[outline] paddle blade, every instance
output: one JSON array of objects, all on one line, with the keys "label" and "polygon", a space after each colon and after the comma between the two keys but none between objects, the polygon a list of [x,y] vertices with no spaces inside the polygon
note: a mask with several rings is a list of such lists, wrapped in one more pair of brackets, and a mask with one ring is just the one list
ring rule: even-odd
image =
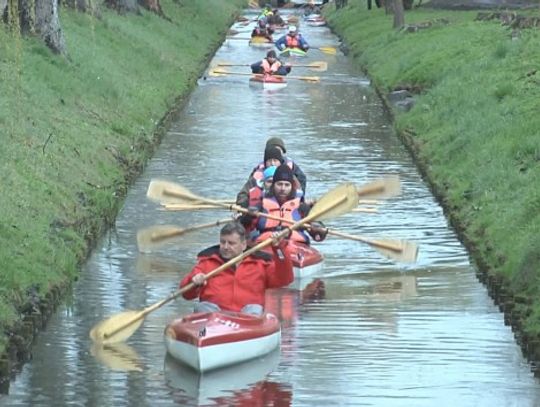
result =
[{"label": "paddle blade", "polygon": [[92,328],[90,332],[90,337],[94,342],[102,344],[108,344],[122,342],[129,338],[140,326],[144,319],[140,311],[124,311],[113,316],[99,323]]},{"label": "paddle blade", "polygon": [[188,204],[193,203],[193,201],[201,202],[205,199],[194,194],[186,188],[178,184],[171,182],[162,180],[152,179],[149,185],[147,193],[147,197],[152,200],[165,204],[170,203],[184,203]]},{"label": "paddle blade", "polygon": [[359,188],[358,189],[358,197],[362,199],[384,199],[393,197],[397,196],[401,193],[401,189],[400,180],[398,175],[388,175],[382,179],[374,181]]},{"label": "paddle blade", "polygon": [[316,76],[285,76],[285,78],[301,80],[309,82],[316,83],[320,82],[320,78]]},{"label": "paddle blade", "polygon": [[213,77],[215,77],[224,76],[228,74],[228,72],[221,71],[218,69],[212,69],[208,72],[208,76]]},{"label": "paddle blade", "polygon": [[336,55],[337,53],[337,52],[336,48],[332,47],[318,47],[320,48],[316,48],[324,53],[331,55]]},{"label": "paddle blade", "polygon": [[[349,212],[358,205],[358,194],[356,186],[352,183],[343,183],[328,192],[319,199],[310,211],[309,216],[320,220],[336,217]],[[336,205],[337,201],[342,201],[340,204]],[[332,208],[335,204],[336,206]]]},{"label": "paddle blade", "polygon": [[137,243],[139,251],[144,253],[160,247],[178,238],[184,234],[185,230],[178,227],[167,225],[156,225],[137,231]]},{"label": "paddle blade", "polygon": [[410,241],[404,240],[388,240],[380,241],[376,240],[371,242],[376,243],[384,243],[385,246],[394,246],[400,250],[389,249],[381,246],[384,245],[377,245],[371,244],[375,249],[384,256],[397,262],[410,263],[416,262],[418,253],[418,247],[416,243]]}]

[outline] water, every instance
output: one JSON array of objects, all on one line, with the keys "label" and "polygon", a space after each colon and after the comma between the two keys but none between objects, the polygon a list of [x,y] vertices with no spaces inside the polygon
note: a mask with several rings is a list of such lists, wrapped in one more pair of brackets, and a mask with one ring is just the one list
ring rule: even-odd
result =
[{"label": "water", "polygon": [[[154,159],[130,191],[113,230],[104,237],[88,261],[68,303],[56,313],[36,342],[33,358],[11,384],[9,396],[0,397],[0,405],[23,406],[171,406],[254,405],[269,406],[539,406],[540,389],[501,314],[477,279],[468,257],[405,150],[391,130],[391,124],[370,84],[341,53],[333,57],[312,49],[308,57],[295,63],[327,61],[330,69],[322,74],[294,68],[293,75],[321,75],[319,85],[291,79],[287,88],[272,92],[250,87],[246,76],[203,77],[177,122],[173,124]],[[327,221],[327,225],[343,232],[373,238],[409,239],[421,245],[417,264],[395,264],[366,244],[331,237],[317,246],[327,257],[321,274],[301,283],[303,291],[287,288],[269,291],[266,306],[282,319],[282,349],[259,360],[201,376],[166,358],[161,333],[169,321],[191,310],[192,304],[181,299],[150,314],[127,343],[104,349],[92,346],[87,333],[95,323],[125,309],[141,309],[168,296],[194,264],[196,252],[217,242],[218,227],[194,232],[152,254],[138,254],[135,237],[138,229],[157,224],[171,224],[185,227],[229,217],[227,211],[167,212],[146,198],[146,190],[152,177],[175,181],[206,198],[232,199],[240,188],[254,165],[261,161],[266,139],[274,134],[285,139],[288,153],[308,175],[308,196],[318,197],[341,181],[352,181],[360,185],[390,172],[401,175],[402,195],[377,205],[378,214],[350,214]],[[265,50],[251,49],[242,41],[226,41],[213,60],[247,64],[263,57]],[[337,39],[325,28],[301,27],[309,42],[316,46],[337,46]]]}]

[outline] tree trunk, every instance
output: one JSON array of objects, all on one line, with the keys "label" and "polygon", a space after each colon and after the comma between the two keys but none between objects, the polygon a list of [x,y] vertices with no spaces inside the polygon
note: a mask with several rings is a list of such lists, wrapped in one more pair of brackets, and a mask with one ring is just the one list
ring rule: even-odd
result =
[{"label": "tree trunk", "polygon": [[394,15],[393,24],[393,28],[400,29],[404,26],[405,22],[404,21],[404,14],[403,1],[401,0],[393,0],[393,11]]},{"label": "tree trunk", "polygon": [[105,0],[104,2],[106,6],[117,11],[117,12],[122,14],[131,12],[135,13],[139,13],[138,5],[136,0]]},{"label": "tree trunk", "polygon": [[338,9],[346,7],[348,3],[348,0],[335,0],[336,5],[336,9]]},{"label": "tree trunk", "polygon": [[57,0],[35,0],[36,27],[36,31],[44,41],[49,48],[55,52],[63,55],[67,54],[65,42],[58,15],[58,5]]},{"label": "tree trunk", "polygon": [[7,14],[8,14],[7,4],[8,4],[7,0],[0,0],[0,20],[7,24],[8,18]]},{"label": "tree trunk", "polygon": [[159,15],[160,16],[164,17],[164,14],[161,7],[160,2],[159,0],[138,0],[138,4],[142,6],[142,7]]},{"label": "tree trunk", "polygon": [[19,13],[20,31],[22,35],[26,35],[30,34],[34,32],[34,19],[33,0],[19,0],[18,3],[19,9]]}]

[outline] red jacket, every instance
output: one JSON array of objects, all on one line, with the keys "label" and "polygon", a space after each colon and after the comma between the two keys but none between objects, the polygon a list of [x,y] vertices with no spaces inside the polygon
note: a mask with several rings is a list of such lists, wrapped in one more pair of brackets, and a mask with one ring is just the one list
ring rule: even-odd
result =
[{"label": "red jacket", "polygon": [[[293,268],[285,239],[280,243],[280,250],[283,255],[281,260],[276,248],[272,247],[273,256],[267,252],[259,251],[247,257],[236,266],[236,270],[229,268],[208,279],[205,285],[193,288],[183,293],[185,299],[194,299],[198,297],[201,301],[207,301],[217,304],[221,309],[239,312],[246,304],[261,304],[264,308],[265,300],[265,289],[270,288],[278,288],[290,284],[294,279]],[[194,275],[201,273],[207,274],[225,263],[219,254],[219,246],[215,245],[199,253],[197,263],[190,273],[183,278],[180,284],[181,288],[190,283]]]}]

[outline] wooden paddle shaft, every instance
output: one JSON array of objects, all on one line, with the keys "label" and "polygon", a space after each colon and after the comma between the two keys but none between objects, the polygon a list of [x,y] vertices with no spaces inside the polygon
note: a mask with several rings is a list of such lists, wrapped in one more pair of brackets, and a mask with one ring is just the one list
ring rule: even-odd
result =
[{"label": "wooden paddle shaft", "polygon": [[157,242],[189,232],[220,225],[231,222],[233,219],[225,219],[203,224],[194,226],[187,228],[183,228],[185,229],[180,228],[166,232],[160,233],[155,233],[151,236],[150,240],[153,242]]}]

